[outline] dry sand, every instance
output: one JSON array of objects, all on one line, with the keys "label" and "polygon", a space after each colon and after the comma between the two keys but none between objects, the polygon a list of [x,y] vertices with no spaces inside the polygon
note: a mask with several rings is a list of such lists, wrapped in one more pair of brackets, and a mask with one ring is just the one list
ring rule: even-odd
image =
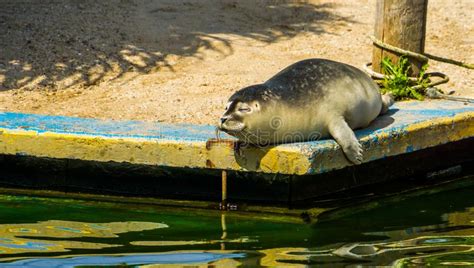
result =
[{"label": "dry sand", "polygon": [[[323,57],[359,66],[371,60],[371,43],[367,36],[373,32],[375,0],[337,1],[265,1],[243,0],[239,1],[191,0],[136,1],[132,0],[101,1],[45,0],[0,0],[0,111],[12,111],[87,117],[213,124],[221,113],[228,97],[239,88],[264,81],[289,64],[305,58]],[[474,62],[474,0],[429,0],[426,52],[463,61]],[[457,95],[474,97],[474,71],[451,65],[430,61],[430,71],[442,71],[450,76],[451,81],[440,88],[456,90]]]}]

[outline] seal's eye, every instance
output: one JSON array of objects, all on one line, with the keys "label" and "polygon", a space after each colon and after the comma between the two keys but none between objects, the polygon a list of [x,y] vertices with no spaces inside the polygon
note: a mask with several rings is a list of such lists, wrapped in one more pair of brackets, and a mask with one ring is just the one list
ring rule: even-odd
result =
[{"label": "seal's eye", "polygon": [[240,107],[239,112],[246,113],[250,112],[252,110],[249,108],[241,108]]}]

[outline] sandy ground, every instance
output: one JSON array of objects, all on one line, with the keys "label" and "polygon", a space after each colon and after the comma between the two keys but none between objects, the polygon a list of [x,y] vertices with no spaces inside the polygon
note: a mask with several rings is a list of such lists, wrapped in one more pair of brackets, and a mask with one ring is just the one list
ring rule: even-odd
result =
[{"label": "sandy ground", "polygon": [[[0,0],[0,110],[88,117],[214,124],[221,113],[228,97],[239,88],[264,81],[289,64],[302,59],[316,57],[327,58],[359,66],[371,59],[371,43],[367,36],[373,32],[375,0],[340,1],[226,0],[180,0],[146,1],[124,0],[108,1],[38,0]],[[474,62],[474,0],[430,0],[429,8],[426,49],[429,53],[463,61]],[[474,97],[474,71],[432,61],[429,71],[442,71],[450,76],[451,81],[440,88],[456,90],[457,95]]]}]

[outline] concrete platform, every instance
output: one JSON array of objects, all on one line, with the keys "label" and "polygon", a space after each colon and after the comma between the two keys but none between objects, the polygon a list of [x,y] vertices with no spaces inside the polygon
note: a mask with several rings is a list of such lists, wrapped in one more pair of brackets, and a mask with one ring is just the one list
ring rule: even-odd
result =
[{"label": "concrete platform", "polygon": [[[350,165],[337,144],[331,139],[274,146],[263,148],[243,148],[240,155],[234,152],[235,140],[229,136],[222,135],[223,140],[216,142],[214,127],[206,125],[174,125],[159,123],[132,121],[119,121],[14,113],[0,113],[0,154],[59,159],[72,159],[102,162],[111,162],[191,169],[223,169],[242,172],[272,173],[298,175],[313,175],[344,168]],[[409,153],[419,150],[474,137],[474,105],[448,101],[398,102],[391,108],[389,113],[380,117],[367,129],[358,130],[356,133],[364,148],[364,163],[392,156]]]}]

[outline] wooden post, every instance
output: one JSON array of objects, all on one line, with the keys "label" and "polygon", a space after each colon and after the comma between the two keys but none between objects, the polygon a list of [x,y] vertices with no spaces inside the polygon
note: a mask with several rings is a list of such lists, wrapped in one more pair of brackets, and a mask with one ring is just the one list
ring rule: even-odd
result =
[{"label": "wooden post", "polygon": [[[427,9],[428,0],[377,0],[376,6],[375,37],[387,44],[418,53],[424,53]],[[373,70],[377,72],[381,72],[381,68],[380,63],[383,58],[388,57],[396,64],[400,55],[383,49],[374,45],[372,61]],[[419,73],[420,69],[424,62],[412,58],[408,58],[411,65],[412,72],[409,74],[415,76]]]},{"label": "wooden post", "polygon": [[221,209],[223,210],[227,210],[227,172],[224,170],[222,170],[221,176],[222,190],[221,205]]}]

